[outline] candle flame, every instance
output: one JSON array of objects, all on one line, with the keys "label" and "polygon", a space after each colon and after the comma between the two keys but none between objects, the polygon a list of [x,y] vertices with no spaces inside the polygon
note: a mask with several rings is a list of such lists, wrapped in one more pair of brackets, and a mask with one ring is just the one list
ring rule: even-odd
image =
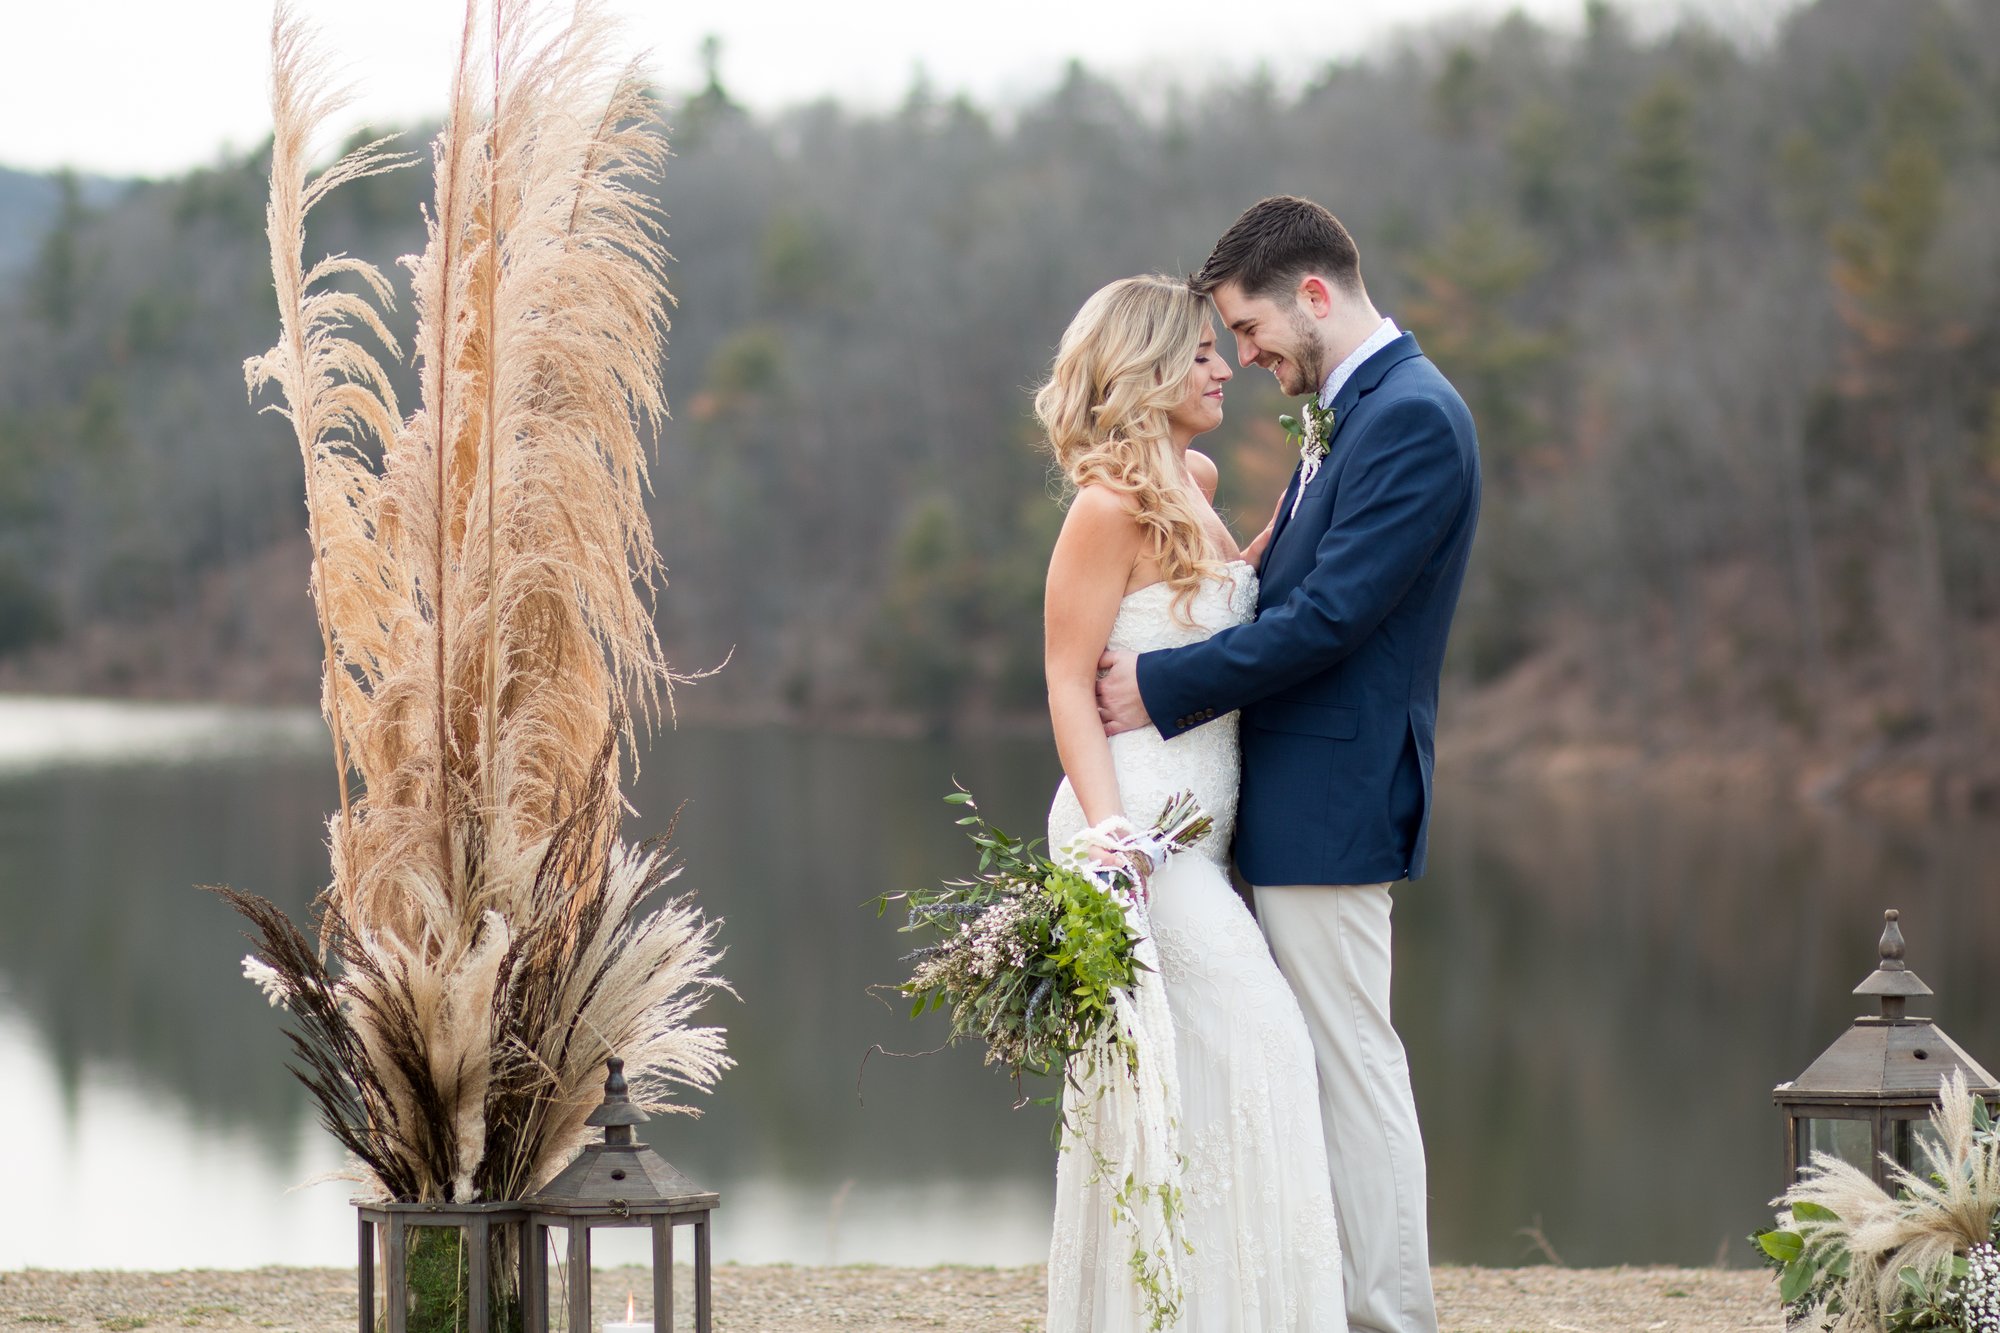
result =
[{"label": "candle flame", "polygon": [[635,1301],[633,1293],[628,1289],[627,1309],[625,1323],[630,1324],[635,1323]]}]

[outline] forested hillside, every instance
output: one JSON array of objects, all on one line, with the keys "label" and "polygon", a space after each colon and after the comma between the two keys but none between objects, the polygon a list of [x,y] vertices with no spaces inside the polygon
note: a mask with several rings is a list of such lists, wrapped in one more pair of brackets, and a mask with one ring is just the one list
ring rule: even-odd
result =
[{"label": "forested hillside", "polygon": [[[671,576],[659,620],[679,667],[729,666],[682,695],[693,713],[912,726],[1032,719],[1039,704],[1039,578],[1060,513],[1029,414],[1029,396],[1070,313],[1100,283],[1135,270],[1189,271],[1242,206],[1269,192],[1303,193],[1330,205],[1355,232],[1376,303],[1416,334],[1474,407],[1487,466],[1486,515],[1453,646],[1445,744],[1501,769],[1533,756],[1592,771],[1693,753],[1763,756],[1822,794],[1891,770],[1921,774],[1925,801],[1993,802],[2000,686],[2000,0],[1818,0],[1754,51],[1697,25],[1642,39],[1613,5],[1591,4],[1580,36],[1521,20],[1437,29],[1363,61],[1333,65],[1296,95],[1258,81],[1193,92],[1113,86],[1075,67],[1046,98],[1003,113],[913,89],[897,112],[861,115],[823,103],[764,120],[733,106],[723,76],[673,109],[675,155],[663,183],[677,298],[653,515]],[[0,279],[0,681],[45,688],[312,697],[317,641],[306,599],[298,458],[282,424],[245,404],[239,365],[276,331],[261,231],[263,162],[251,160],[128,191],[94,208],[73,193],[29,266]],[[1210,440],[1239,529],[1255,531],[1288,474],[1270,377],[1254,371],[1232,385],[1228,425]],[[386,259],[417,247],[423,171],[353,185],[324,207],[311,247]]]}]

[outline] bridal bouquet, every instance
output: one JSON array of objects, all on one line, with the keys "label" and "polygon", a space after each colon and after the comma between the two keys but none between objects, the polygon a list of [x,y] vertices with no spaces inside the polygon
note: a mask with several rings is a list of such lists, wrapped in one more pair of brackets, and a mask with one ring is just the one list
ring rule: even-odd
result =
[{"label": "bridal bouquet", "polygon": [[[976,875],[929,890],[878,898],[878,914],[893,901],[908,901],[905,931],[931,934],[934,940],[905,956],[916,968],[899,990],[913,999],[912,1018],[934,1008],[951,1010],[950,1043],[976,1037],[986,1043],[986,1064],[1004,1064],[1017,1079],[1023,1071],[1046,1073],[1058,1065],[1078,1091],[1094,1086],[1075,1116],[1066,1105],[1063,1128],[1106,1188],[1110,1221],[1132,1243],[1128,1261],[1152,1330],[1174,1324],[1180,1308],[1179,1257],[1188,1250],[1182,1229],[1169,1049],[1157,1046],[1170,1021],[1156,993],[1150,1022],[1135,998],[1149,928],[1142,876],[1206,836],[1214,825],[1189,791],[1171,797],[1150,829],[1139,832],[1120,819],[1083,832],[1052,859],[987,823],[962,788],[945,799],[968,809],[960,820],[980,854]],[[1093,1062],[1113,1052],[1122,1068],[1100,1069]]]},{"label": "bridal bouquet", "polygon": [[[1144,965],[1133,951],[1146,929],[1143,889],[1129,862],[1141,858],[1153,866],[1204,838],[1213,825],[1190,792],[1171,798],[1150,830],[1085,834],[1052,859],[985,822],[970,794],[960,789],[945,799],[969,811],[960,821],[980,853],[977,875],[932,889],[879,898],[878,915],[893,901],[909,902],[904,932],[933,933],[936,939],[905,956],[916,968],[899,989],[913,999],[912,1018],[934,1008],[951,1010],[951,1043],[974,1037],[987,1043],[986,1064],[1004,1064],[1011,1073],[1046,1073],[1094,1043],[1113,1022],[1113,993],[1131,988]],[[1118,854],[1126,864],[1106,865],[1091,858],[1093,846]]]}]

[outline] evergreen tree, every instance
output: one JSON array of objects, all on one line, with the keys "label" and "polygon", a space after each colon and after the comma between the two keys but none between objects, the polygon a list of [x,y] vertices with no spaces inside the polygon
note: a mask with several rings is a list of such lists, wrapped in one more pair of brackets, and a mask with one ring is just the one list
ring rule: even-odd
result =
[{"label": "evergreen tree", "polygon": [[76,173],[66,170],[57,175],[60,202],[57,217],[45,235],[32,271],[30,298],[33,310],[59,333],[68,331],[76,320],[83,280],[80,237],[86,217]]},{"label": "evergreen tree", "polygon": [[1692,96],[1679,78],[1669,73],[1658,78],[1633,104],[1629,117],[1629,146],[1622,162],[1627,212],[1643,234],[1666,243],[1684,241],[1691,234],[1700,204],[1700,173],[1694,145]]}]

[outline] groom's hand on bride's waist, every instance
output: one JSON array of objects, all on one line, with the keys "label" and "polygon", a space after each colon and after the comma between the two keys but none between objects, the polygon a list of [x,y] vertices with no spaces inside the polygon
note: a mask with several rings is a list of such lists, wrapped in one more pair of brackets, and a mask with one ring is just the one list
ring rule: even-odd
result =
[{"label": "groom's hand on bride's waist", "polygon": [[1096,688],[1099,715],[1108,736],[1142,728],[1151,723],[1138,686],[1136,671],[1136,655],[1129,652],[1106,651],[1100,658]]}]

